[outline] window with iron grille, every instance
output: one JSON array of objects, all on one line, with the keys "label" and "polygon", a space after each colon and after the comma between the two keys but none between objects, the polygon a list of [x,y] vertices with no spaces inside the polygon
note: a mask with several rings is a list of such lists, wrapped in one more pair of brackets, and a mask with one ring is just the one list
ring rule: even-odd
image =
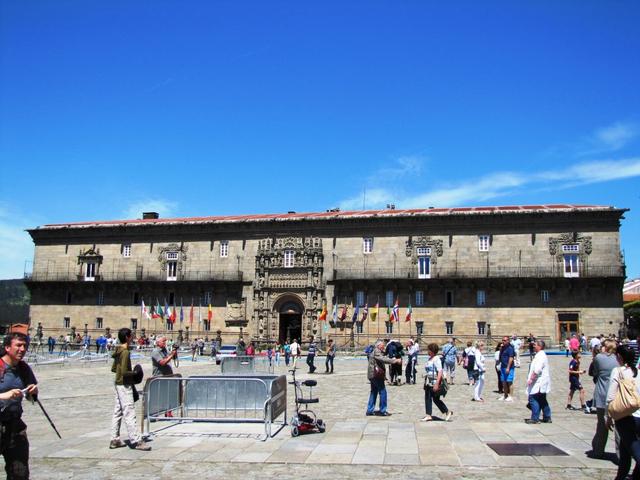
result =
[{"label": "window with iron grille", "polygon": [[445,322],[446,335],[453,335],[454,333],[454,322]]},{"label": "window with iron grille", "polygon": [[417,290],[415,293],[415,305],[418,306],[422,306],[425,304],[424,299],[424,291],[422,290]]},{"label": "window with iron grille", "polygon": [[478,245],[479,251],[484,252],[489,251],[490,240],[490,236],[488,235],[479,235],[478,238]]},{"label": "window with iron grille", "polygon": [[373,251],[373,238],[368,237],[364,237],[366,238],[363,238],[363,253],[368,254],[372,253]]},{"label": "window with iron grille", "polygon": [[229,243],[227,240],[224,240],[220,242],[220,256],[221,258],[225,258],[228,257]]}]

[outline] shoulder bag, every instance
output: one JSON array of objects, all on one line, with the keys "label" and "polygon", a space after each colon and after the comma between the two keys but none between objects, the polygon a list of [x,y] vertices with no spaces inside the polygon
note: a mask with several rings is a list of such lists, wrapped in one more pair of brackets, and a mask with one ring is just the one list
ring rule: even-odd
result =
[{"label": "shoulder bag", "polygon": [[631,415],[640,408],[640,396],[637,391],[636,387],[635,378],[628,379],[623,377],[622,369],[619,369],[619,374],[618,389],[614,398],[608,405],[608,414],[614,421]]}]

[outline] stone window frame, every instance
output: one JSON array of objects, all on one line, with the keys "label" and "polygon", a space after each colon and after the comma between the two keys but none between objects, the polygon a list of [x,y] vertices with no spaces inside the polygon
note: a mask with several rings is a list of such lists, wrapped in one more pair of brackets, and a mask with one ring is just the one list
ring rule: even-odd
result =
[{"label": "stone window frame", "polygon": [[419,335],[424,335],[424,322],[422,321],[416,321],[416,334]]},{"label": "stone window frame", "polygon": [[222,240],[221,242],[220,240],[219,257],[222,258],[228,258],[229,254],[229,241],[227,240]]},{"label": "stone window frame", "polygon": [[[453,307],[455,304],[455,298],[454,291],[452,290],[445,290],[445,306],[448,307]],[[450,297],[450,302],[449,300]]]},{"label": "stone window frame", "polygon": [[486,335],[486,330],[487,322],[482,321],[478,321],[477,324],[477,334],[480,335]]},{"label": "stone window frame", "polygon": [[550,292],[551,291],[545,289],[541,290],[541,300],[543,304],[548,304],[550,300]]},{"label": "stone window frame", "polygon": [[487,252],[489,251],[490,243],[490,235],[486,234],[480,234],[482,235],[478,235],[478,251],[481,252]]},{"label": "stone window frame", "polygon": [[71,327],[70,326],[71,319],[69,316],[65,316],[64,318],[63,316],[63,328],[67,329]]},{"label": "stone window frame", "polygon": [[386,321],[385,323],[386,333],[387,334],[393,334],[393,322]]},{"label": "stone window frame", "polygon": [[103,323],[104,325],[103,318],[104,317],[96,317],[95,326],[96,329],[102,329],[104,328]]},{"label": "stone window frame", "polygon": [[425,295],[423,290],[416,290],[415,293],[415,305],[418,306],[424,306],[425,304]]},{"label": "stone window frame", "polygon": [[122,245],[122,257],[125,258],[129,258],[131,257],[132,247],[130,243],[128,243]]},{"label": "stone window frame", "polygon": [[133,330],[137,330],[138,326],[138,319],[133,317],[131,318],[130,319],[130,329]]},{"label": "stone window frame", "polygon": [[446,321],[445,324],[445,334],[448,335],[454,335],[454,322],[452,321]]},{"label": "stone window frame", "polygon": [[373,237],[363,237],[363,254],[372,254],[373,252],[374,241]]},{"label": "stone window frame", "polygon": [[104,290],[99,290],[97,293],[96,305],[103,306],[104,304],[105,299]]},{"label": "stone window frame", "polygon": [[385,306],[388,307],[392,307],[394,306],[395,298],[395,292],[392,290],[387,290],[385,293]]},{"label": "stone window frame", "polygon": [[285,249],[283,252],[283,268],[294,268],[295,266],[295,250],[291,249]]},{"label": "stone window frame", "polygon": [[364,291],[362,290],[357,290],[355,296],[356,306],[361,307],[365,305],[366,301],[366,295]]},{"label": "stone window frame", "polygon": [[478,289],[476,292],[476,305],[479,306],[486,306],[487,300],[486,290],[482,289]]}]

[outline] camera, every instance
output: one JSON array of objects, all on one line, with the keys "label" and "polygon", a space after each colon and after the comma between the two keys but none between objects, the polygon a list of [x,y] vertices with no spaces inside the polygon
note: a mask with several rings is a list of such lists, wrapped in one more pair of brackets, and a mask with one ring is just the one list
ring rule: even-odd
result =
[{"label": "camera", "polygon": [[173,350],[177,350],[179,349],[179,345],[177,344],[173,344],[172,347]]}]

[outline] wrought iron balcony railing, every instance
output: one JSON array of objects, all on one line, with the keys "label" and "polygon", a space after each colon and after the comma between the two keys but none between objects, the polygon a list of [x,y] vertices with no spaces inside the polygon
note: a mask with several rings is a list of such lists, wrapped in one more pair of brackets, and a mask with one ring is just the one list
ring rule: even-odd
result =
[{"label": "wrought iron balcony railing", "polygon": [[497,278],[592,278],[625,277],[625,265],[615,266],[583,266],[576,272],[565,272],[562,268],[544,267],[503,267],[461,268],[436,267],[431,269],[430,275],[419,275],[417,266],[413,268],[358,268],[336,269],[333,280],[396,279],[450,279]]},{"label": "wrought iron balcony railing", "polygon": [[76,272],[60,271],[51,270],[41,271],[35,271],[31,273],[25,273],[24,278],[29,281],[40,282],[103,282],[128,281],[149,282],[175,281],[179,282],[186,281],[242,281],[244,272],[238,271],[221,270],[211,271],[194,271],[178,272],[175,277],[168,277],[167,272],[163,271],[159,272],[117,272],[101,271],[93,277],[87,277]]}]

